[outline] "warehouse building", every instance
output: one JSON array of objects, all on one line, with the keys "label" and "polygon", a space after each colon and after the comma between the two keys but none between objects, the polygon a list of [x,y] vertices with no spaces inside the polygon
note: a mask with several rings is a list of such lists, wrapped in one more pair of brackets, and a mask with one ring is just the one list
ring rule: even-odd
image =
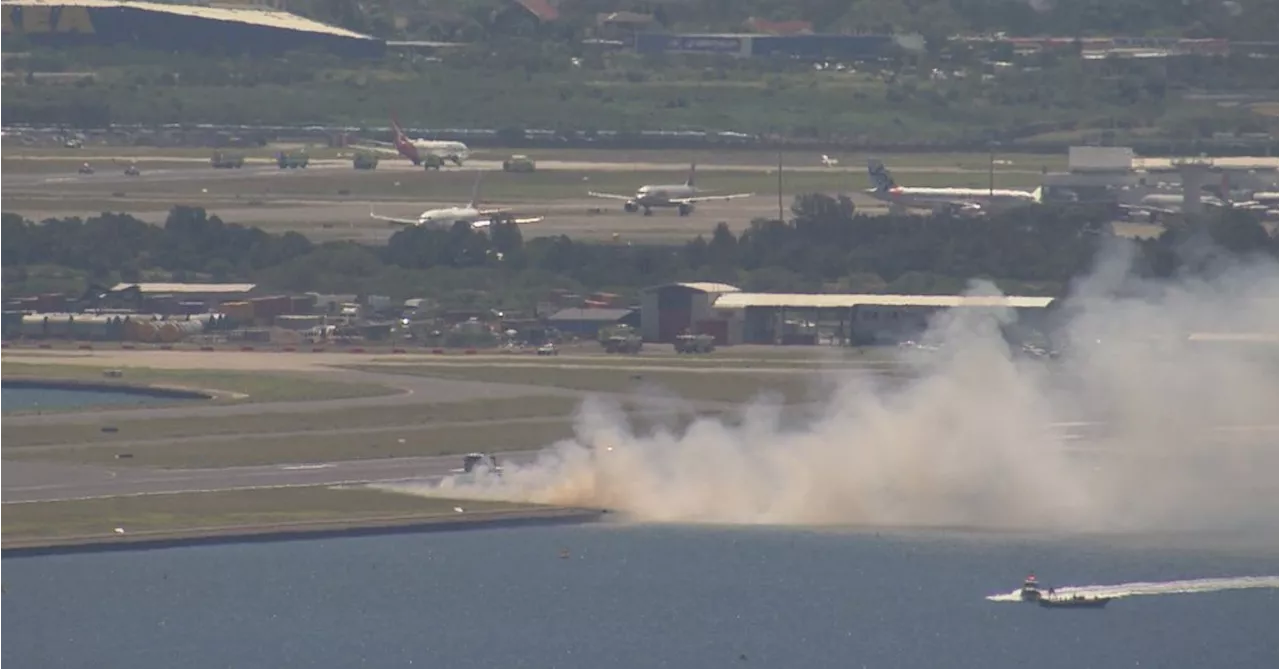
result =
[{"label": "warehouse building", "polygon": [[641,54],[664,54],[683,53],[718,54],[739,57],[782,57],[821,61],[830,60],[847,62],[878,59],[886,56],[902,42],[902,38],[891,35],[847,35],[825,34],[788,35],[748,34],[688,34],[640,33],[635,36],[635,51]]},{"label": "warehouse building", "polygon": [[1014,310],[1019,323],[1032,324],[1041,318],[1055,298],[1045,297],[997,296],[809,294],[735,293],[720,294],[713,302],[714,318],[719,319],[722,334],[716,335],[726,343],[811,345],[816,344],[851,345],[892,344],[916,338],[927,329],[931,317],[940,310],[962,308],[1006,308]]},{"label": "warehouse building", "polygon": [[566,308],[555,313],[546,319],[548,325],[565,334],[572,334],[584,339],[595,339],[602,328],[619,325],[626,325],[639,328],[640,324],[640,312],[634,309],[612,308]]},{"label": "warehouse building", "polygon": [[727,284],[708,282],[666,284],[646,289],[641,293],[641,333],[644,341],[668,343],[675,341],[677,336],[688,331],[715,335],[718,343],[728,343],[724,320],[717,318],[712,306],[718,296],[740,292],[738,288]]},{"label": "warehouse building", "polygon": [[94,45],[106,46],[122,44],[167,51],[272,54],[301,50],[321,51],[354,58],[377,58],[385,52],[385,41],[279,10],[256,7],[234,8],[152,2],[125,2],[117,0],[5,0],[0,6],[4,37],[21,35],[33,43],[51,46]]}]

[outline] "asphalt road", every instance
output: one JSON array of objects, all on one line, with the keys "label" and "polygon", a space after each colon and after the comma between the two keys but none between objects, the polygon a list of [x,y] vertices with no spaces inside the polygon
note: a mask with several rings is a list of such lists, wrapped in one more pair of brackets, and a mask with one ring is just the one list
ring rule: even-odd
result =
[{"label": "asphalt road", "polygon": [[[162,470],[123,467],[115,468],[33,462],[5,461],[3,469],[3,503],[42,502],[150,494],[183,493],[276,487],[432,481],[438,480],[462,465],[460,456],[374,459],[327,463],[280,465],[212,469]],[[497,453],[500,462],[525,463],[533,461],[534,452]]]}]

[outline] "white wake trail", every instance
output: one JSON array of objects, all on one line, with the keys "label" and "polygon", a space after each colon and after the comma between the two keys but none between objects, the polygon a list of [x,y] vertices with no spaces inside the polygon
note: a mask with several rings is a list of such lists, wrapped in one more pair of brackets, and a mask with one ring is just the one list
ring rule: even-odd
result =
[{"label": "white wake trail", "polygon": [[[1136,596],[1199,593],[1243,589],[1280,588],[1280,576],[1249,576],[1243,577],[1195,579],[1161,582],[1135,582],[1112,585],[1095,585],[1055,587],[1055,593],[1063,596],[1080,595],[1116,598]],[[1011,593],[987,596],[987,600],[1001,602],[1021,602],[1020,590],[1016,590]]]}]

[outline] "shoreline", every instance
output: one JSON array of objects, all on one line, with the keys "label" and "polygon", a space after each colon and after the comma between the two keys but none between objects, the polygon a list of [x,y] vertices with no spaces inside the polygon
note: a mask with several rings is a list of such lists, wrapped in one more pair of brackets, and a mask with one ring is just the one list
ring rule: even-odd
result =
[{"label": "shoreline", "polygon": [[157,530],[132,533],[10,539],[0,539],[0,557],[11,558],[143,550],[195,546],[309,540],[497,528],[581,524],[597,521],[609,512],[598,509],[554,507],[472,512],[455,515],[409,515],[368,518],[300,521],[253,525],[200,527],[177,530]]},{"label": "shoreline", "polygon": [[0,387],[13,388],[111,392],[169,399],[213,400],[217,397],[213,392],[159,385],[143,385],[127,382],[120,382],[74,379],[48,379],[20,376],[15,378],[4,378],[0,383]]}]

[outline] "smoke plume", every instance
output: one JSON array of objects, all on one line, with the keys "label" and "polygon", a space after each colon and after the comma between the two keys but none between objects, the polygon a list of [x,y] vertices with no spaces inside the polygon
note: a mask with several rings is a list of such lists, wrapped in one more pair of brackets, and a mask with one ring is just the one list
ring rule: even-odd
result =
[{"label": "smoke plume", "polygon": [[[576,417],[576,438],[549,446],[530,465],[505,467],[502,477],[451,478],[433,486],[398,486],[396,490],[418,494],[607,508],[639,521],[1015,528],[1087,531],[1221,527],[1225,523],[1275,523],[1277,492],[1277,273],[1274,258],[1217,267],[1209,279],[1144,280],[1132,275],[1130,247],[1120,244],[1101,255],[1096,268],[1050,311],[1056,359],[1023,355],[1005,337],[1016,316],[1004,309],[961,309],[937,312],[926,336],[942,345],[935,352],[903,351],[903,362],[917,371],[908,382],[888,385],[867,372],[841,371],[835,388],[800,428],[790,427],[779,405],[762,400],[740,408],[734,420],[702,418],[680,431],[668,427],[637,435],[618,406],[601,397],[585,401]],[[1262,333],[1271,343],[1215,343],[1196,333]],[[971,287],[972,294],[996,294],[995,287],[980,281]]]}]

